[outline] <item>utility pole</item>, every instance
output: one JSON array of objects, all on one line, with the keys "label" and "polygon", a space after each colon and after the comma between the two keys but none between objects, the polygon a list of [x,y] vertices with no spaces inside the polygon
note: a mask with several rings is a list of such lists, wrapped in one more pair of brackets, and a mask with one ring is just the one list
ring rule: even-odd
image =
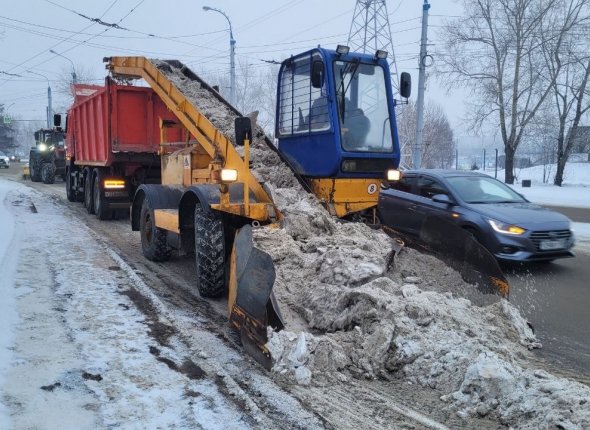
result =
[{"label": "utility pole", "polygon": [[413,167],[417,169],[421,167],[423,130],[424,126],[424,103],[426,62],[428,57],[427,50],[428,11],[430,7],[428,0],[424,0],[423,9],[422,28],[421,43],[419,61],[419,79],[418,86],[417,109],[416,132],[416,136],[415,147],[413,153]]},{"label": "utility pole", "polygon": [[35,75],[40,76],[46,79],[48,87],[47,88],[48,101],[48,105],[46,109],[47,121],[47,128],[52,128],[53,124],[53,120],[52,99],[52,92],[49,79],[46,75],[36,72],[29,70],[27,70],[27,72]]},{"label": "utility pole", "polygon": [[203,6],[203,11],[213,11],[219,13],[225,17],[229,25],[230,41],[230,103],[235,106],[236,104],[236,99],[235,66],[235,50],[236,40],[234,39],[232,26],[231,21],[228,15],[220,9],[214,8],[207,6]]}]

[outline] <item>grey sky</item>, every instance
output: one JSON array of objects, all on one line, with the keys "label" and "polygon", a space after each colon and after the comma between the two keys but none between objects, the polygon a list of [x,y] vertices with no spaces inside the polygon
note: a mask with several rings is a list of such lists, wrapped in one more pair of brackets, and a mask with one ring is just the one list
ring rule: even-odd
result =
[{"label": "grey sky", "polygon": [[[250,61],[253,65],[264,67],[262,60],[278,60],[318,45],[330,47],[346,43],[356,0],[278,0],[274,1],[252,0],[247,1],[229,0],[106,0],[102,1],[72,0],[27,0],[13,3],[0,10],[0,70],[20,77],[0,74],[0,100],[13,115],[23,118],[44,120],[47,101],[47,82],[44,78],[25,72],[31,70],[48,76],[54,93],[54,106],[64,105],[64,98],[55,92],[56,85],[71,68],[71,62],[48,51],[52,49],[71,59],[76,66],[90,72],[99,84],[105,76],[103,57],[117,55],[143,55],[151,57],[179,59],[198,71],[224,71],[229,69],[229,38],[227,21],[221,14],[201,9],[205,5],[222,9],[232,21],[238,59]],[[417,61],[423,0],[389,0],[387,4],[399,71],[412,72],[414,99],[417,91]],[[437,43],[437,30],[447,17],[460,14],[462,10],[456,0],[431,0],[429,39],[432,50]],[[463,108],[458,97],[453,97],[454,103],[444,104],[447,97],[435,78],[428,80],[427,97],[444,107],[454,127],[458,127]],[[71,11],[93,18],[99,18],[106,23],[118,25],[132,31],[110,28],[82,17]]]}]

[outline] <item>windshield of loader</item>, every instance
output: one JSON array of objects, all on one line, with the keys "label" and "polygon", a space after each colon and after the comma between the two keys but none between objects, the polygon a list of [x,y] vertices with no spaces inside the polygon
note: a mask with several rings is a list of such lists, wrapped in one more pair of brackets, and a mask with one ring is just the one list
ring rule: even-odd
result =
[{"label": "windshield of loader", "polygon": [[358,61],[336,61],[334,65],[338,112],[343,150],[354,152],[392,152],[393,148],[385,75],[384,69],[380,66],[375,64],[365,64]]}]

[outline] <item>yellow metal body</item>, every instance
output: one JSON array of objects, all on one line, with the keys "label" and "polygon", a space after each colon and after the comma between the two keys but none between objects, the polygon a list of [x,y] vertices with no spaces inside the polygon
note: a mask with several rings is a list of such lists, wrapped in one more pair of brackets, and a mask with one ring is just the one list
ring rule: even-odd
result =
[{"label": "yellow metal body", "polygon": [[373,178],[370,179],[362,178],[357,179],[336,178],[332,179],[314,179],[310,180],[312,190],[315,195],[328,205],[328,208],[332,214],[342,218],[348,214],[372,208],[377,207],[382,180]]},{"label": "yellow metal body", "polygon": [[[280,218],[280,214],[271,199],[249,169],[246,150],[246,161],[239,155],[234,146],[224,134],[214,126],[157,67],[145,57],[111,57],[107,68],[116,76],[143,78],[177,117],[182,125],[195,139],[192,145],[172,152],[165,151],[168,147],[165,143],[161,145],[162,168],[162,184],[167,185],[180,185],[189,186],[195,184],[220,184],[222,194],[220,204],[212,205],[213,209],[246,217],[255,220],[266,222]],[[238,182],[244,183],[244,201],[230,202],[228,188],[221,183],[220,172],[221,168],[233,169],[238,172]],[[166,141],[166,129],[176,125],[162,122],[161,127],[162,142]],[[248,197],[251,191],[257,203],[250,203]],[[167,228],[158,222],[165,218],[156,218],[157,227]]]},{"label": "yellow metal body", "polygon": [[154,212],[155,223],[157,226],[166,230],[174,232],[178,234],[180,233],[179,218],[177,209],[155,209]]}]

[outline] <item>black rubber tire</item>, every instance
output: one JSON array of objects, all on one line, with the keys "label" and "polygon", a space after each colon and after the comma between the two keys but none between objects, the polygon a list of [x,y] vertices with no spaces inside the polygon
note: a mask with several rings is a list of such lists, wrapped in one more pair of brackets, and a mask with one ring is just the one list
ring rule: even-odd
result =
[{"label": "black rubber tire", "polygon": [[94,211],[98,219],[103,220],[109,220],[113,218],[113,211],[107,207],[104,195],[102,191],[101,183],[103,182],[104,174],[101,169],[95,169],[93,184],[93,203]]},{"label": "black rubber tire", "polygon": [[167,261],[171,256],[171,249],[167,243],[167,233],[166,231],[155,226],[155,221],[154,212],[150,205],[149,199],[146,197],[143,201],[140,216],[140,234],[143,254],[149,260],[158,262]]},{"label": "black rubber tire", "polygon": [[53,164],[51,163],[43,163],[41,169],[41,177],[44,184],[51,184],[55,183],[55,168]]},{"label": "black rubber tire", "polygon": [[42,161],[39,155],[37,154],[31,153],[29,164],[31,181],[34,182],[41,182],[41,171]]},{"label": "black rubber tire", "polygon": [[70,172],[70,168],[69,165],[66,169],[65,179],[66,195],[68,201],[73,202],[77,201],[76,194],[75,190],[72,189],[72,178]]},{"label": "black rubber tire", "polygon": [[84,205],[86,209],[89,214],[94,214],[93,186],[93,181],[94,169],[86,168],[84,174]]},{"label": "black rubber tire", "polygon": [[225,273],[226,268],[225,237],[224,233],[223,222],[220,215],[211,209],[206,213],[200,204],[196,204],[194,213],[195,253],[198,292],[204,297],[220,297],[226,292]]}]

